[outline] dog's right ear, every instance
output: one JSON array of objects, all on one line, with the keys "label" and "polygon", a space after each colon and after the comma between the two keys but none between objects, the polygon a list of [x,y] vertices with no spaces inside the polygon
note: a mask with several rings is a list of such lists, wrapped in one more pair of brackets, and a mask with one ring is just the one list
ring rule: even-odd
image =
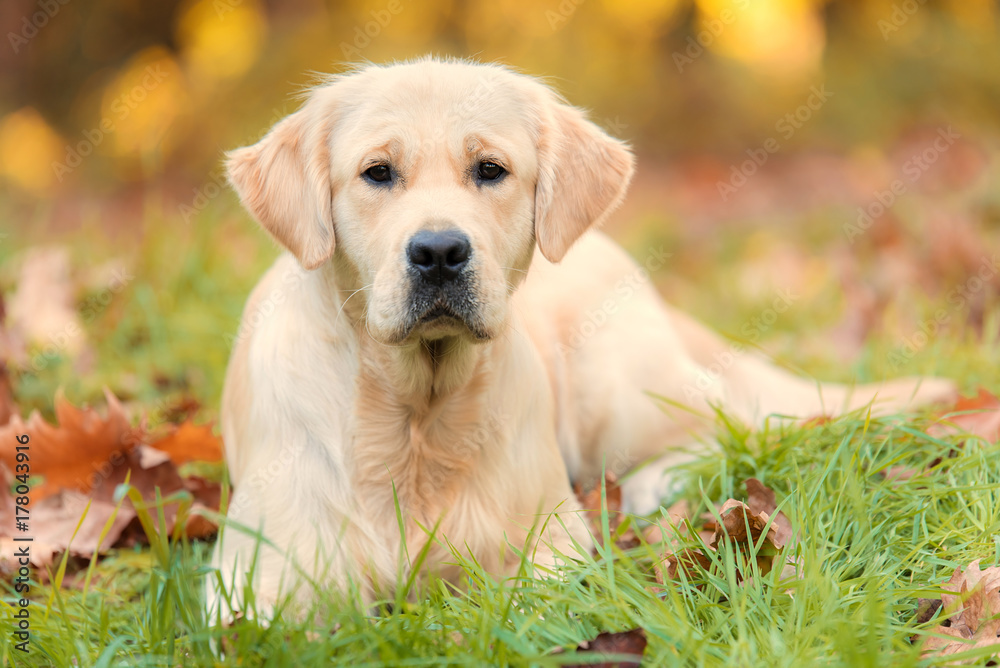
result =
[{"label": "dog's right ear", "polygon": [[317,118],[308,102],[304,107],[279,122],[256,144],[229,152],[226,161],[228,179],[244,206],[277,241],[294,255],[305,269],[315,269],[328,260],[334,252],[335,238],[332,210],[332,186],[330,172],[329,123]]}]

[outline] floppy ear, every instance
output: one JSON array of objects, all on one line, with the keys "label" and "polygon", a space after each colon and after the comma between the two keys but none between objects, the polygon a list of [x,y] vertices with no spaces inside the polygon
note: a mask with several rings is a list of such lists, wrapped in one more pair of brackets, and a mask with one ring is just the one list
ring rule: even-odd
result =
[{"label": "floppy ear", "polygon": [[327,122],[316,121],[308,103],[303,108],[280,121],[256,144],[228,152],[226,164],[229,182],[238,194],[243,205],[276,240],[294,255],[305,269],[315,269],[331,257],[335,243],[332,210],[332,191]]},{"label": "floppy ear", "polygon": [[582,111],[553,100],[547,105],[548,111],[544,119],[539,144],[539,172],[535,195],[535,232],[538,245],[543,255],[552,262],[559,262],[570,247],[589,227],[601,224],[623,199],[634,170],[634,158],[625,143],[611,137],[585,117]]}]

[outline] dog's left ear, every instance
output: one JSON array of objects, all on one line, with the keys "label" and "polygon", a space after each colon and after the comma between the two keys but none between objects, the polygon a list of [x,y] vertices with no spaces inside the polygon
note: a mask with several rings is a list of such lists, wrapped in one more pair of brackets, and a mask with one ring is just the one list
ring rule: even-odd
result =
[{"label": "dog's left ear", "polygon": [[611,137],[585,117],[583,111],[553,100],[546,105],[539,142],[539,171],[535,194],[535,232],[538,245],[543,255],[552,262],[558,262],[587,229],[600,224],[623,200],[634,170],[634,158],[626,144]]},{"label": "dog's left ear", "polygon": [[280,121],[256,144],[228,152],[226,164],[229,181],[238,194],[242,203],[277,241],[294,255],[305,269],[316,269],[333,255],[335,241],[327,125],[311,100],[302,108]]}]

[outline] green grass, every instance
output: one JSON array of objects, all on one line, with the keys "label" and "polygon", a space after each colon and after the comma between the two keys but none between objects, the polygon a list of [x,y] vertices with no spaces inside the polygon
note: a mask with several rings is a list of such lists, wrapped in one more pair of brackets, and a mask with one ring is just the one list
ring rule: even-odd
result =
[{"label": "green grass", "polygon": [[[116,550],[96,565],[87,587],[33,586],[31,654],[24,656],[12,648],[7,607],[16,597],[4,584],[0,665],[54,666],[301,665],[557,665],[586,659],[571,649],[601,632],[643,627],[650,641],[644,658],[648,665],[871,666],[928,665],[910,639],[938,623],[916,624],[917,597],[934,596],[955,567],[980,558],[984,564],[1000,562],[1000,448],[971,439],[925,474],[905,481],[886,481],[880,472],[900,463],[922,469],[963,440],[955,436],[939,441],[923,433],[929,418],[871,420],[853,414],[819,426],[784,426],[755,431],[719,421],[720,455],[693,463],[685,472],[684,497],[699,508],[744,494],[743,481],[753,476],[773,488],[798,537],[793,553],[802,563],[802,579],[779,581],[780,568],[740,585],[736,577],[749,555],[721,552],[704,582],[676,582],[659,594],[650,589],[655,548],[609,549],[566,568],[558,578],[525,577],[501,584],[466,562],[467,588],[459,591],[434,582],[415,600],[364,610],[323,595],[305,619],[282,615],[266,628],[245,619],[223,631],[202,616],[201,596],[210,544],[167,538],[150,517],[151,548]],[[104,384],[137,407],[151,407],[177,396],[194,396],[205,404],[201,417],[215,417],[229,342],[247,292],[277,252],[230,206],[217,203],[186,228],[172,219],[148,222],[144,239],[108,245],[83,232],[68,239],[77,266],[85,267],[120,256],[128,259],[135,277],[86,328],[95,362],[85,374],[61,359],[43,374],[14,375],[21,406],[51,412],[51,394],[61,384],[72,401],[98,401]],[[971,385],[1000,386],[997,341],[946,331],[904,373],[936,371]],[[760,309],[760,302],[727,296],[720,281],[685,291],[681,307],[694,307],[725,294],[731,308],[714,323],[730,332]],[[885,355],[897,342],[888,336],[866,343],[852,372],[863,378],[885,374]],[[808,336],[817,334],[809,315],[830,307],[809,301],[781,328]],[[7,266],[33,238],[19,233],[17,243],[0,245],[0,260]],[[787,361],[821,373],[834,363],[815,363],[790,351]],[[694,251],[728,271],[719,254],[707,247]]]},{"label": "green grass", "polygon": [[[86,592],[35,587],[32,653],[27,661],[13,653],[6,633],[0,643],[4,665],[60,666],[213,665],[378,665],[382,663],[409,665],[556,665],[573,659],[565,651],[603,631],[642,627],[648,632],[648,665],[893,666],[924,665],[910,639],[933,625],[915,623],[917,597],[932,597],[954,568],[977,558],[993,564],[1000,556],[1000,447],[971,441],[922,477],[888,483],[880,472],[901,462],[924,467],[950,445],[922,434],[917,424],[891,420],[870,422],[854,415],[820,427],[749,433],[734,428],[720,434],[725,457],[701,461],[692,466],[688,496],[695,504],[741,496],[744,479],[755,476],[774,488],[799,537],[794,553],[802,562],[802,578],[780,581],[778,568],[749,585],[736,582],[747,555],[721,552],[705,583],[676,582],[659,595],[650,590],[654,548],[645,546],[624,552],[614,548],[565,569],[559,579],[530,578],[499,585],[472,564],[465,563],[469,587],[465,593],[434,584],[419,601],[396,605],[392,612],[360,609],[323,598],[306,619],[279,618],[267,629],[246,620],[223,632],[204,620],[200,602],[208,545],[173,541],[153,530],[154,549],[141,554],[122,550],[96,568],[101,579]],[[229,649],[224,660],[212,655],[213,641]]]}]

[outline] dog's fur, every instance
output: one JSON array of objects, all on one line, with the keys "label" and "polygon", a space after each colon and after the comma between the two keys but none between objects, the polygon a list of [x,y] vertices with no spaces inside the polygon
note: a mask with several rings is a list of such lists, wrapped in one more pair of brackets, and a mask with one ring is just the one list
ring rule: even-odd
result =
[{"label": "dog's fur", "polygon": [[[229,154],[229,179],[246,207],[287,251],[258,285],[248,303],[224,388],[222,426],[234,496],[215,559],[226,581],[242,588],[258,539],[234,525],[262,531],[265,540],[254,567],[257,604],[266,608],[284,592],[356,588],[363,600],[392,589],[428,540],[429,531],[500,575],[516,560],[506,544],[533,549],[536,564],[591,546],[570,481],[594,482],[604,465],[622,471],[656,460],[628,481],[625,500],[632,510],[649,511],[659,502],[665,468],[711,434],[713,405],[751,424],[773,414],[805,418],[859,408],[874,400],[876,411],[899,411],[953,394],[949,381],[910,379],[857,388],[800,380],[750,352],[734,355],[730,344],[662,302],[640,266],[594,228],[621,202],[634,169],[631,152],[536,80],[497,66],[428,59],[387,67],[369,66],[313,89],[302,108],[280,122],[258,143]],[[471,241],[472,255],[459,283],[433,294],[418,290],[405,248],[416,232],[458,229]],[[449,551],[434,541],[423,569],[456,578]],[[498,162],[510,173],[497,182],[477,182],[480,161]],[[392,185],[375,184],[362,175],[374,164],[392,165]]]}]

